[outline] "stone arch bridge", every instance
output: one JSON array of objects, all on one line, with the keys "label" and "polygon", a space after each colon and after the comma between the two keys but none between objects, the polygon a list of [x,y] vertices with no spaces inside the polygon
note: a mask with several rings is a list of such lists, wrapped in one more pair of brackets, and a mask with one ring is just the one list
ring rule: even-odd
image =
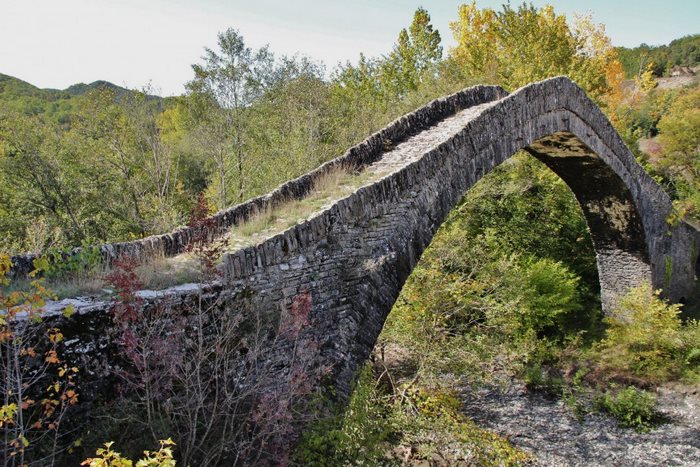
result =
[{"label": "stone arch bridge", "polygon": [[256,306],[275,308],[303,289],[311,294],[321,339],[342,385],[349,381],[358,364],[366,360],[404,283],[445,217],[473,184],[520,149],[524,149],[557,173],[575,194],[589,226],[597,259],[603,307],[609,311],[617,298],[631,287],[648,281],[675,302],[691,299],[700,247],[700,232],[685,222],[672,226],[667,221],[673,207],[667,194],[641,168],[606,117],[576,84],[565,78],[556,78],[529,85],[509,95],[499,87],[478,86],[432,103],[392,124],[404,128],[404,138],[390,137],[387,129],[355,149],[372,153],[372,147],[384,143],[366,163],[390,166],[389,174],[340,201],[311,219],[259,245],[225,256],[226,276],[230,284],[254,290]]},{"label": "stone arch bridge", "polygon": [[[580,203],[594,242],[604,308],[609,311],[618,297],[634,285],[647,281],[673,301],[689,301],[694,288],[700,242],[700,232],[683,221],[671,226],[667,221],[673,207],[667,194],[644,172],[600,109],[569,79],[559,77],[536,83],[509,94],[499,87],[477,86],[436,101],[399,119],[338,158],[264,196],[215,215],[214,237],[262,210],[290,198],[304,198],[318,178],[340,164],[360,169],[381,169],[382,176],[299,224],[254,246],[224,254],[224,281],[204,288],[227,312],[252,308],[265,311],[279,322],[289,311],[293,298],[303,293],[310,297],[321,361],[330,366],[340,393],[346,392],[357,368],[369,355],[401,288],[445,217],[473,184],[522,148],[547,165],[567,183]],[[131,254],[146,259],[150,254],[175,254],[184,248],[192,234],[187,229],[141,241],[102,247],[105,255]],[[76,319],[85,319],[99,312],[99,306],[83,309]],[[73,325],[76,334],[86,333]]]}]

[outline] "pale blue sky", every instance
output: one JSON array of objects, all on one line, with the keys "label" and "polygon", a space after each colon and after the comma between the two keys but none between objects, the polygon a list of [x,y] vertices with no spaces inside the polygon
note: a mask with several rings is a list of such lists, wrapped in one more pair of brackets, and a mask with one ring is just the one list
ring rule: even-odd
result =
[{"label": "pale blue sky", "polygon": [[[389,52],[400,29],[410,23],[415,8],[421,5],[428,10],[441,34],[446,50],[453,43],[448,24],[456,18],[457,7],[465,1],[439,0],[319,0],[251,0],[0,0],[0,72],[18,77],[41,87],[63,88],[78,82],[90,82],[101,79],[132,87],[141,87],[150,81],[164,95],[179,94],[192,75],[190,65],[198,61],[204,46],[215,47],[217,33],[230,26],[239,29],[251,47],[259,47],[268,43],[276,54],[304,54],[325,62],[329,69],[341,61],[356,60],[360,52],[375,56]],[[634,0],[542,1],[532,0],[536,7],[551,3],[558,12],[567,14],[592,12],[595,21],[604,24],[615,45],[635,46],[641,43],[662,44],[684,35],[700,32],[700,0]],[[506,0],[480,0],[478,6],[499,8]]]}]

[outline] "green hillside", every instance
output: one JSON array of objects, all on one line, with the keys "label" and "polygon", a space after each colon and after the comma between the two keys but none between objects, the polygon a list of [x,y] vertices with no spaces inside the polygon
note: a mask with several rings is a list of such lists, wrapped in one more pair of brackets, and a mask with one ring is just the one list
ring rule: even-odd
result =
[{"label": "green hillside", "polygon": [[693,34],[671,41],[668,45],[656,46],[650,46],[646,44],[633,48],[620,47],[616,48],[628,79],[635,77],[651,63],[656,76],[665,76],[675,65],[693,67],[700,64],[700,34]]},{"label": "green hillside", "polygon": [[[12,76],[0,73],[0,111],[12,111],[28,116],[34,116],[41,115],[62,125],[68,125],[71,113],[75,110],[75,98],[83,96],[92,90],[101,89],[107,89],[113,93],[117,101],[133,91],[103,80],[95,81],[89,84],[79,83],[70,86],[64,90],[50,89],[43,89]],[[162,98],[156,96],[148,95],[148,100],[161,102]]]},{"label": "green hillside", "polygon": [[63,124],[67,122],[71,107],[71,94],[62,91],[50,89],[41,89],[31,84],[8,75],[0,74],[0,110],[4,109],[18,112],[28,116],[44,114],[51,119]]}]

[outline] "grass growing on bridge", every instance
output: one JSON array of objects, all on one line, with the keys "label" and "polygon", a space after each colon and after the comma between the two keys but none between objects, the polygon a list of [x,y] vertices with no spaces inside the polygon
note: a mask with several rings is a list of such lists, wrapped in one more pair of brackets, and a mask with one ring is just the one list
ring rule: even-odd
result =
[{"label": "grass growing on bridge", "polygon": [[[199,261],[191,254],[187,253],[170,258],[160,257],[138,266],[135,271],[145,290],[159,290],[178,285],[193,282],[201,282],[202,276]],[[59,299],[89,296],[107,300],[114,292],[106,283],[105,278],[114,270],[100,263],[94,267],[84,271],[74,272],[44,278],[44,284],[54,298]],[[16,291],[28,292],[32,290],[31,279],[18,279],[0,289],[1,293],[6,294]]]},{"label": "grass growing on bridge", "polygon": [[[302,199],[291,199],[257,213],[243,223],[233,227],[221,238],[213,240],[216,242],[223,242],[225,252],[230,252],[261,243],[267,239],[282,232],[328,208],[341,199],[353,193],[360,187],[379,179],[386,174],[386,170],[368,170],[361,171],[344,166],[340,166],[319,177],[308,194]],[[197,259],[192,253],[184,253],[173,257],[163,258],[141,265],[137,271],[145,287],[151,289],[161,289],[189,282],[198,282],[203,280]]]},{"label": "grass growing on bridge", "polygon": [[259,212],[247,221],[237,226],[233,227],[225,237],[227,250],[232,251],[259,243],[290,228],[332,205],[339,200],[351,194],[360,187],[379,178],[383,173],[369,170],[359,171],[344,167],[339,167],[323,175],[316,181],[313,188],[307,196],[298,200],[289,200],[278,205]]},{"label": "grass growing on bridge", "polygon": [[[257,244],[306,220],[343,198],[350,195],[360,187],[378,179],[387,172],[383,170],[367,170],[361,171],[341,166],[330,171],[317,179],[313,187],[306,197],[296,200],[289,200],[260,212],[241,224],[231,228],[225,235],[213,242],[223,242],[225,251],[233,251]],[[135,270],[144,289],[153,290],[160,290],[187,283],[200,282],[205,281],[198,258],[192,253],[187,252],[171,257],[154,257],[140,266]],[[83,270],[58,272],[46,278],[46,285],[58,299],[86,296],[109,298],[112,292],[105,284],[105,278],[113,270],[99,262]],[[31,289],[30,279],[20,279],[3,288],[3,292]]]}]

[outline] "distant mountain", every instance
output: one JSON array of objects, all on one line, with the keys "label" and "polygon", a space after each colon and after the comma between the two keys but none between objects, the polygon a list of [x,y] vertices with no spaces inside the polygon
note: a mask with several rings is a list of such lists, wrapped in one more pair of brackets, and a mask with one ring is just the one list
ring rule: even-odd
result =
[{"label": "distant mountain", "polygon": [[[101,80],[95,81],[89,84],[79,83],[70,86],[64,90],[60,90],[48,88],[39,88],[29,83],[14,77],[0,73],[0,93],[11,92],[16,95],[33,96],[41,96],[47,98],[65,98],[64,94],[71,96],[79,96],[95,89],[106,88],[112,90],[118,95],[131,92],[129,89],[119,86],[107,81]],[[159,98],[159,96],[149,96],[155,98]]]},{"label": "distant mountain", "polygon": [[[0,73],[0,110],[7,109],[29,115],[43,115],[62,124],[68,124],[73,107],[73,100],[95,89],[108,89],[114,92],[115,99],[119,101],[134,91],[128,89],[103,80],[96,81],[89,84],[77,83],[63,90],[39,88],[29,83],[14,77]],[[149,95],[148,100],[159,106],[165,101],[159,96]]]},{"label": "distant mountain", "polygon": [[49,100],[53,100],[70,97],[63,94],[63,91],[52,89],[41,89],[29,83],[14,77],[0,73],[0,94],[31,97],[37,97]]},{"label": "distant mountain", "polygon": [[[99,80],[88,84],[80,83],[72,85],[65,89],[63,92],[67,93],[72,96],[80,96],[96,89],[108,89],[114,92],[118,99],[124,95],[133,92],[133,91],[104,80]],[[149,99],[161,99],[159,96],[149,95]]]}]

